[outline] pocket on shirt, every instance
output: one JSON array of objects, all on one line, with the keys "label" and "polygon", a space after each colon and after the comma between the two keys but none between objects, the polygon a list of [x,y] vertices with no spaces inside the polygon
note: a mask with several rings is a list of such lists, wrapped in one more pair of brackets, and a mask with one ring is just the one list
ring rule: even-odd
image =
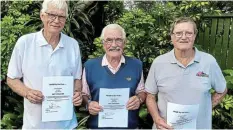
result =
[{"label": "pocket on shirt", "polygon": [[197,77],[197,78],[196,82],[197,80],[196,84],[197,82],[197,88],[204,92],[205,92],[209,91],[211,87],[210,88],[209,79],[208,77]]}]

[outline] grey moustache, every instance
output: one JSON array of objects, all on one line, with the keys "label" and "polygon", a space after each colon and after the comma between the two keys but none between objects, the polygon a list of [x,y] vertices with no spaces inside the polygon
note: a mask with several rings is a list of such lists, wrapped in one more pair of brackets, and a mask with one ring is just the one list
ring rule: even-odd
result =
[{"label": "grey moustache", "polygon": [[113,48],[109,49],[109,51],[120,51],[122,49],[118,48]]}]

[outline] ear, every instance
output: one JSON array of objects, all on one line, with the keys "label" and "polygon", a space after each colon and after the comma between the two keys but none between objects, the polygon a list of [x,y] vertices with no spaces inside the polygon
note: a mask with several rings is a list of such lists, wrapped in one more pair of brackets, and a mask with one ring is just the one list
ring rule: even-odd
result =
[{"label": "ear", "polygon": [[44,17],[44,13],[42,12],[40,12],[40,18],[43,22],[45,15]]},{"label": "ear", "polygon": [[103,49],[106,54],[107,50],[106,44],[103,43],[102,46],[103,44]]},{"label": "ear", "polygon": [[125,37],[124,44],[128,43],[127,42],[127,39]]},{"label": "ear", "polygon": [[195,40],[196,38],[197,34],[195,34],[194,37]]},{"label": "ear", "polygon": [[174,35],[170,35],[171,39],[171,43],[173,46]]}]

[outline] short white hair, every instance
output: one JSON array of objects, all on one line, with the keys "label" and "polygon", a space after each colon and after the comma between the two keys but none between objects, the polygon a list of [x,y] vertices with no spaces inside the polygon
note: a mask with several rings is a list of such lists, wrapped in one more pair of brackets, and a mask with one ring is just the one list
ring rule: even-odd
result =
[{"label": "short white hair", "polygon": [[117,29],[122,32],[122,36],[124,40],[126,38],[126,34],[125,31],[120,25],[116,24],[108,24],[110,25],[105,26],[102,31],[100,38],[102,41],[104,39],[104,35],[106,30],[109,29]]},{"label": "short white hair", "polygon": [[44,0],[42,4],[42,7],[41,12],[46,12],[48,9],[48,5],[52,4],[50,5],[52,5],[58,9],[65,10],[66,16],[67,18],[68,16],[68,8],[67,4],[65,0]]}]

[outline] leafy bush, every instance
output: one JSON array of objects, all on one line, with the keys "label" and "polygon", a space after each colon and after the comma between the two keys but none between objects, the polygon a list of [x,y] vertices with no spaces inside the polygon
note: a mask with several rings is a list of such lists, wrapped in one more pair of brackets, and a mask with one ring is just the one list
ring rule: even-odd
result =
[{"label": "leafy bush", "polygon": [[228,94],[225,96],[220,104],[221,105],[216,106],[216,107],[213,111],[213,128],[217,129],[224,128],[233,129],[233,97],[232,92],[233,94],[233,71],[232,69],[228,69],[223,71],[225,75],[225,78],[227,82]]},{"label": "leafy bush", "polygon": [[2,62],[1,67],[1,84],[2,108],[1,113],[4,114],[1,121],[1,128],[5,128],[9,129],[20,128],[22,124],[23,105],[22,101],[22,97],[20,97],[12,92],[6,84],[6,77],[8,65],[14,46],[18,38],[23,35],[28,33],[35,32],[35,27],[33,26],[26,26],[27,24],[31,19],[31,17],[27,14],[23,14],[22,12],[28,9],[32,4],[32,2],[22,2],[17,1],[19,2],[14,2],[7,8],[9,8],[6,16],[4,16],[1,20],[1,58]]}]

